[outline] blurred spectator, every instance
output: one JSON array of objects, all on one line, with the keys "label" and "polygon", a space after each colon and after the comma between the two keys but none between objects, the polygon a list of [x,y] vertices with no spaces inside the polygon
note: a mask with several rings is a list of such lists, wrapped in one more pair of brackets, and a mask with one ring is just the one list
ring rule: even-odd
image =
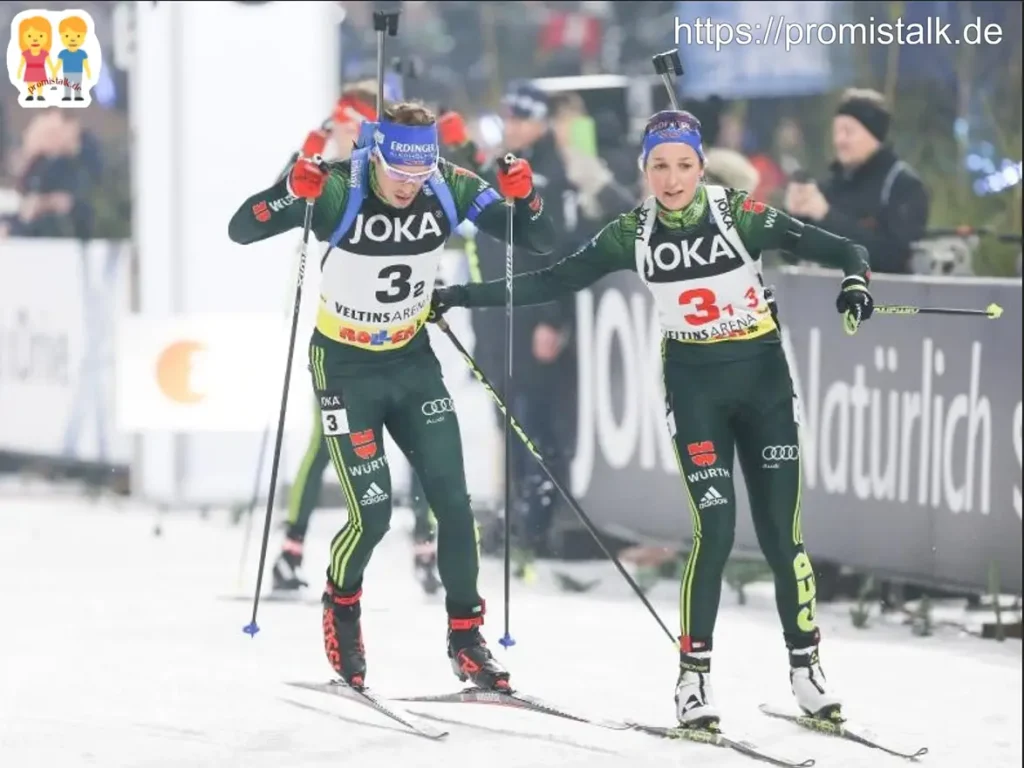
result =
[{"label": "blurred spectator", "polygon": [[787,176],[773,156],[764,152],[759,152],[751,155],[749,161],[752,167],[758,175],[758,183],[753,192],[755,199],[773,204],[781,201],[787,182]]},{"label": "blurred spectator", "polygon": [[[744,118],[735,112],[727,111],[720,115],[713,148],[718,150],[719,164],[724,163],[726,167],[724,172],[734,180],[739,181],[744,185],[735,188],[746,188],[757,200],[769,200],[772,191],[783,183],[784,178],[781,170],[771,157],[763,153],[749,153],[748,150],[756,144],[753,134],[748,130]],[[752,172],[756,178],[753,187],[747,188]],[[715,176],[715,171],[709,158],[709,173]],[[725,186],[736,186],[731,183]]]},{"label": "blurred spectator", "polygon": [[633,192],[618,183],[603,159],[597,155],[597,129],[594,121],[588,114],[582,98],[576,93],[569,93],[557,100],[553,124],[554,135],[565,166],[569,181],[577,189],[581,226],[575,237],[579,243],[596,233],[606,220],[617,213],[631,209],[635,204]]},{"label": "blurred spectator", "polygon": [[[515,309],[513,334],[514,388],[509,407],[544,457],[554,476],[567,479],[571,452],[574,446],[575,388],[574,302],[570,300]],[[533,170],[535,186],[561,237],[550,254],[542,258],[516,249],[514,269],[518,273],[543,268],[569,254],[579,244],[577,191],[570,182],[556,140],[549,96],[533,85],[524,84],[511,90],[502,101],[503,149],[529,161]],[[520,575],[529,575],[529,561],[546,553],[549,534],[558,494],[529,453],[514,440],[513,471],[514,508],[510,511],[520,533],[516,548]],[[485,308],[472,311],[477,361],[490,381],[499,389],[503,382],[505,310]],[[476,258],[471,271],[473,280],[496,280],[505,276],[505,244],[483,236],[475,241]],[[481,174],[493,183],[495,168],[484,166]]]},{"label": "blurred spectator", "polygon": [[603,19],[611,12],[606,3],[594,2],[580,2],[573,9],[570,3],[551,4],[540,32],[537,59],[542,68],[540,74],[544,76],[568,76],[596,71],[599,64],[602,50]]},{"label": "blurred spectator", "polygon": [[13,158],[13,171],[20,200],[18,211],[0,223],[0,233],[18,237],[72,237],[85,240],[92,238],[94,224],[94,209],[91,196],[101,169],[100,150],[95,138],[82,129],[77,117],[61,110],[48,110],[33,118],[24,131],[20,147]]},{"label": "blurred spectator", "polygon": [[712,147],[706,151],[706,164],[705,179],[707,183],[720,185],[752,193],[758,188],[760,176],[755,166],[740,153],[733,150],[719,147]]},{"label": "blurred spectator", "polygon": [[782,172],[788,179],[806,166],[806,149],[803,131],[799,124],[794,118],[784,117],[779,121],[774,133],[774,152],[775,158]]},{"label": "blurred spectator", "polygon": [[909,273],[913,242],[924,236],[930,204],[924,186],[912,168],[897,157],[892,148],[885,144],[892,116],[881,94],[872,90],[851,89],[846,92],[833,120],[832,133],[836,160],[830,167],[831,174],[819,188],[814,182],[792,181],[787,189],[784,206],[790,214],[862,245],[868,249],[872,268],[875,272],[894,273]]},{"label": "blurred spectator", "polygon": [[726,112],[720,116],[718,128],[714,145],[720,147],[738,152],[743,152],[745,148],[747,135],[743,118],[733,112]]},{"label": "blurred spectator", "polygon": [[0,160],[4,157],[11,140],[9,134],[9,130],[7,114],[7,107],[4,101],[0,100]]}]

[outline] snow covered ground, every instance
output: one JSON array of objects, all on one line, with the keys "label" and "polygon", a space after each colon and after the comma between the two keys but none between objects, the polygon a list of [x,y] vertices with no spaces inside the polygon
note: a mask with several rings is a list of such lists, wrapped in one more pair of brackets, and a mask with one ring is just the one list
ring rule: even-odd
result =
[{"label": "snow covered ground", "polygon": [[[358,704],[288,687],[284,680],[326,681],[330,671],[322,652],[319,610],[312,604],[263,603],[259,612],[260,633],[252,640],[241,631],[250,618],[250,603],[223,599],[252,590],[261,526],[256,526],[242,583],[238,577],[242,531],[223,516],[173,515],[163,520],[161,537],[153,536],[154,513],[130,504],[0,494],[0,765],[4,768],[183,768],[485,765],[489,768],[563,766],[642,768],[646,766],[753,766],[751,759],[703,745],[663,742],[642,734],[614,732],[536,714],[467,704],[416,704],[411,709],[443,720],[451,735],[443,742],[427,742]],[[894,626],[856,631],[842,612],[822,611],[823,663],[833,685],[846,697],[848,715],[896,746],[931,749],[921,764],[949,768],[1021,766],[1021,646],[942,634],[922,639]],[[485,562],[483,584],[490,604],[486,634],[523,691],[603,717],[672,724],[676,651],[610,568],[600,591],[580,596],[514,584],[511,633],[518,645],[507,651],[498,647],[503,611],[500,563]],[[770,720],[756,711],[761,701],[790,705],[785,657],[770,595],[755,593],[742,609],[727,592],[717,631],[714,678],[727,732],[791,759],[815,758],[821,768],[898,765],[896,758]],[[425,597],[411,578],[408,513],[397,512],[391,533],[371,563],[364,591],[364,629],[369,659],[368,683],[383,694],[441,693],[459,688],[445,660],[443,599]],[[329,509],[314,517],[306,565],[318,588],[331,536],[344,517]],[[653,597],[670,627],[676,626],[676,595],[667,583]],[[270,541],[273,557],[281,535],[275,530]]]}]

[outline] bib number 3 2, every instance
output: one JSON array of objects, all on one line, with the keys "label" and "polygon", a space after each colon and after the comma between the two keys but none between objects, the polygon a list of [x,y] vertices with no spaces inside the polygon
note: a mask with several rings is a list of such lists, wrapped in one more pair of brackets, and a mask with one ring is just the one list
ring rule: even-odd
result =
[{"label": "bib number 3 2", "polygon": [[411,282],[412,268],[405,264],[394,264],[383,268],[378,275],[379,279],[387,282],[387,290],[379,290],[375,292],[375,298],[381,303],[387,304],[400,302],[406,299],[411,295],[418,297],[422,296],[425,286],[423,280],[414,284]]},{"label": "bib number 3 2", "polygon": [[[684,310],[683,317],[686,322],[693,326],[700,326],[717,321],[724,314],[731,317],[735,315],[734,305],[730,303],[720,306],[715,292],[707,288],[696,288],[683,291],[678,298],[678,303]],[[744,294],[745,303],[743,309],[754,309],[758,307],[760,299],[754,287],[750,287]]]}]

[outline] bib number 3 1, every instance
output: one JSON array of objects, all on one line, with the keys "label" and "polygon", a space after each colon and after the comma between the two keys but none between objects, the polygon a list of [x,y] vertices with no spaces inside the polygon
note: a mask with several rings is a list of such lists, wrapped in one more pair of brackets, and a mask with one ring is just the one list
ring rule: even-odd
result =
[{"label": "bib number 3 1", "polygon": [[[730,303],[720,306],[715,292],[707,288],[697,288],[684,291],[678,296],[678,303],[683,309],[683,319],[692,326],[700,326],[717,321],[724,314],[731,317],[735,315],[734,305]],[[745,303],[743,309],[756,309],[761,301],[754,287],[750,287],[744,294]]]}]

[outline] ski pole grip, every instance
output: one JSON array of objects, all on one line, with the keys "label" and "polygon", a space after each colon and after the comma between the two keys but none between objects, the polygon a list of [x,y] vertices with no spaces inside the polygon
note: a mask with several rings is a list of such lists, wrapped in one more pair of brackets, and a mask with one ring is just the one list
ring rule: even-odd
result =
[{"label": "ski pole grip", "polygon": [[655,72],[661,79],[665,87],[672,109],[679,110],[678,99],[672,79],[673,75],[680,78],[683,74],[683,70],[678,53],[678,48],[651,56]]},{"label": "ski pole grip", "polygon": [[390,11],[375,11],[373,15],[373,27],[375,32],[380,33],[386,32],[391,37],[397,36],[398,26],[398,22],[400,11],[396,10]]},{"label": "ski pole grip", "polygon": [[678,48],[656,54],[652,58],[656,75],[667,75],[672,74],[678,77],[683,75],[684,71],[679,57]]}]

